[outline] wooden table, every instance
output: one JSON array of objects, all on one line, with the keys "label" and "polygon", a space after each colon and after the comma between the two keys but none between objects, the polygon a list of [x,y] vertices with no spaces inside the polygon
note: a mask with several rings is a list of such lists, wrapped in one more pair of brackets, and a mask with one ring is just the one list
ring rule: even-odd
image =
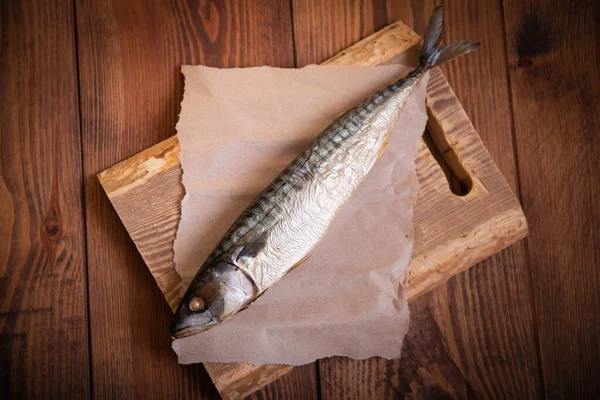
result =
[{"label": "wooden table", "polygon": [[[291,67],[320,62],[392,21],[402,19],[421,34],[436,1],[313,0],[228,2],[160,0],[31,1],[7,0],[1,4],[0,99],[0,392],[26,397],[49,396],[67,398],[96,397],[209,398],[217,395],[201,365],[178,366],[167,333],[170,311],[96,179],[100,171],[173,134],[184,84],[178,66],[186,63],[225,67],[267,65]],[[580,397],[600,390],[600,295],[600,194],[600,116],[600,54],[597,34],[600,6],[592,0],[577,3],[506,0],[491,2],[456,0],[446,3],[446,39],[478,39],[484,43],[479,51],[444,67],[444,71],[492,155],[521,200],[530,225],[529,237],[412,303],[411,328],[400,360],[370,362],[333,358],[304,366],[258,392],[253,397],[293,398],[450,397]]]}]

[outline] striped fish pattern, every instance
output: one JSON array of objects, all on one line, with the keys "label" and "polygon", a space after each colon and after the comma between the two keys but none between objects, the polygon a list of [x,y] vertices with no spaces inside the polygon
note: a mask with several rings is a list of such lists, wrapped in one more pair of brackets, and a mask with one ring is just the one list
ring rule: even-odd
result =
[{"label": "striped fish pattern", "polygon": [[171,329],[173,337],[187,336],[210,328],[245,308],[292,269],[302,263],[316,244],[325,234],[334,217],[357,189],[386,147],[393,126],[399,113],[425,72],[431,68],[475,49],[479,43],[461,42],[439,46],[443,11],[439,8],[433,12],[425,37],[419,66],[407,76],[375,94],[340,116],[323,131],[306,150],[294,159],[248,207],[234,223],[199,270],[187,290],[177,310]]}]

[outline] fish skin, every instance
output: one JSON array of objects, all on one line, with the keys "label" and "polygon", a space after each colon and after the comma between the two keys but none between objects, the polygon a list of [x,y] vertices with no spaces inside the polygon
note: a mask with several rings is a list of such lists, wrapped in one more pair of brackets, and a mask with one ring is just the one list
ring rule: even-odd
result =
[{"label": "fish skin", "polygon": [[[348,200],[366,176],[381,153],[400,110],[424,73],[419,72],[376,94],[341,116],[320,135],[307,150],[302,153],[258,196],[224,238],[214,253],[214,259],[225,257],[236,265],[248,275],[261,293],[284,276],[287,272],[309,253],[314,246],[324,235],[330,223],[340,209]],[[243,252],[246,245],[266,235],[262,248],[247,258]]]},{"label": "fish skin", "polygon": [[[186,336],[209,328],[248,306],[265,291],[306,258],[312,249],[325,234],[333,218],[353,194],[385,149],[393,126],[400,111],[426,71],[432,67],[475,49],[479,45],[470,41],[436,47],[441,30],[441,9],[437,8],[432,17],[424,43],[421,64],[404,78],[376,93],[340,116],[321,133],[306,150],[296,157],[248,207],[233,224],[207,259],[192,281],[177,310],[171,329],[173,336],[182,337],[178,332],[184,331]],[[193,298],[200,298],[207,308],[193,313],[188,305]],[[210,323],[194,325],[193,321],[210,321]],[[233,276],[236,284],[230,284]]]}]

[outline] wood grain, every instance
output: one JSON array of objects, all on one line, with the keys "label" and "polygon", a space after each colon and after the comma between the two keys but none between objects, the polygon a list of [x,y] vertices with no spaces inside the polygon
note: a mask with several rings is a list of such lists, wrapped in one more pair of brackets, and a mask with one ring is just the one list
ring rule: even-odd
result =
[{"label": "wood grain", "polygon": [[[461,168],[460,175],[472,182],[472,191],[461,197],[453,195],[443,172],[425,144],[421,143],[416,161],[418,177],[421,183],[414,219],[416,228],[414,249],[406,283],[408,298],[413,298],[444,282],[448,278],[522,237],[526,232],[526,223],[516,199],[494,164],[441,72],[437,69],[432,72],[429,86],[428,109],[430,116],[429,130],[449,163]],[[181,185],[177,180],[179,165],[175,162],[178,149],[176,140],[171,138],[99,174],[99,178],[121,219],[139,249],[172,308],[176,307],[181,293],[180,280],[174,268],[172,259],[166,256],[174,239],[179,213],[176,207],[183,195],[182,187],[169,189],[166,185]],[[407,42],[417,45],[418,37],[402,24],[394,24],[350,47],[325,63],[365,65],[383,64],[399,57],[387,47],[408,49]],[[285,373],[291,367],[210,364],[207,368],[221,395],[225,397],[238,397],[252,389]],[[177,199],[166,198],[164,193],[176,193],[182,196]],[[143,199],[161,198],[143,205]],[[178,214],[170,215],[164,210],[172,210]],[[466,220],[463,215],[473,215]]]},{"label": "wood grain", "polygon": [[[422,399],[443,394],[456,398],[473,397],[518,397],[526,392],[531,398],[542,390],[536,352],[533,317],[530,305],[529,279],[523,244],[519,243],[458,276],[426,296],[411,302],[411,328],[405,342],[402,359],[393,361],[374,360],[358,361],[339,358],[320,361],[321,391],[325,398],[352,398],[410,396]],[[510,126],[510,111],[502,44],[502,17],[499,4],[483,6],[472,0],[444,4],[446,17],[444,35],[447,41],[465,39],[481,40],[484,44],[477,52],[454,61],[442,68],[475,125],[514,191],[517,187]],[[315,10],[308,1],[294,0],[296,43],[306,37],[298,33],[313,30],[328,38],[339,38],[338,30],[357,31],[359,26],[374,29],[383,16],[374,17],[367,11],[358,22],[353,12],[359,2],[349,1]],[[427,20],[434,6],[433,2],[388,1],[388,9],[407,20],[415,20],[417,32],[424,32]],[[320,48],[318,42],[309,44],[297,43],[297,58],[307,63],[319,62],[320,57],[329,56],[326,49],[337,45],[329,43]],[[376,2],[361,2],[361,7],[371,7],[374,14],[382,11]],[[322,20],[332,21],[324,26],[315,24],[314,12],[318,12]],[[430,229],[441,226],[435,220]],[[415,226],[420,225],[415,217]],[[414,254],[418,257],[418,247]]]},{"label": "wood grain", "polygon": [[[282,374],[281,378],[273,379],[271,383],[263,387],[259,391],[254,390],[260,385],[252,384],[252,381],[247,382],[247,393],[251,393],[247,399],[280,399],[287,400],[303,399],[310,400],[319,398],[317,390],[318,386],[315,373],[315,362],[294,368],[291,372],[280,368],[279,370]],[[264,379],[271,379],[273,377],[265,374]],[[223,398],[228,398],[226,393]],[[235,387],[231,384],[230,387]]]},{"label": "wood grain", "polygon": [[600,4],[595,1],[581,1],[575,6],[567,2],[514,1],[505,0],[506,37],[522,200],[533,227],[527,246],[532,272],[541,358],[547,398],[593,398],[600,394],[600,313],[600,273],[600,174],[600,115],[600,68],[599,36]]},{"label": "wood grain", "polygon": [[[537,397],[543,394],[543,385],[537,352],[534,317],[530,289],[531,281],[524,246],[521,242],[451,280],[447,288],[448,293],[456,295],[448,297],[442,292],[434,291],[429,299],[425,300],[433,308],[435,319],[443,334],[443,340],[452,351],[457,364],[462,366],[469,383],[478,397]],[[482,47],[470,56],[456,60],[442,68],[487,147],[514,191],[518,191],[511,130],[511,120],[504,54],[502,47],[502,14],[499,2],[483,4],[477,1],[441,2],[445,7],[447,24],[443,33],[447,42],[469,38],[482,41]],[[424,28],[434,5],[430,2],[413,2],[416,24]],[[419,347],[426,351],[431,344],[421,341]],[[435,353],[429,353],[433,364],[435,360]]]},{"label": "wood grain", "polygon": [[[164,334],[170,316],[132,244],[95,181],[94,173],[173,134],[183,87],[178,63],[201,63],[209,65],[293,65],[290,22],[282,2],[275,4],[225,1],[84,2],[4,0],[0,7],[0,343],[0,392],[9,397],[217,397],[201,367],[176,367]],[[482,5],[473,0],[443,1],[448,19],[446,39],[474,38],[484,41],[479,51],[442,69],[512,189],[520,191],[532,231],[525,247],[521,242],[460,275],[438,289],[411,302],[412,320],[401,360],[369,362],[332,359],[327,368],[321,363],[322,397],[370,398],[590,397],[598,393],[599,350],[598,243],[598,130],[598,6],[593,2],[495,0]],[[323,60],[387,24],[401,19],[421,34],[434,2],[369,0],[293,1],[293,16],[304,24],[295,26],[297,66]],[[85,250],[81,195],[81,168],[77,116],[77,84],[73,6],[77,12],[80,67],[86,149],[84,156],[86,196],[94,202],[86,208],[94,274],[91,278],[94,356],[93,393],[89,381],[85,303]],[[310,366],[295,369],[252,397],[314,398],[314,369]],[[517,178],[511,134],[510,101],[515,115],[514,126],[520,182]],[[537,332],[531,321],[534,298],[542,359],[531,346]],[[527,276],[526,250],[531,261],[532,282]],[[165,285],[176,277],[165,273],[161,278]],[[153,320],[139,309],[155,309]],[[540,362],[543,367],[547,396],[543,392]],[[162,249],[155,257],[166,257]]]},{"label": "wood grain", "polygon": [[[138,1],[126,2],[106,0],[76,3],[81,91],[82,125],[89,267],[90,315],[93,373],[93,395],[100,397],[144,397],[149,395],[157,398],[212,397],[216,394],[207,374],[200,365],[179,366],[171,349],[168,328],[170,313],[139,255],[102,191],[94,174],[173,134],[182,94],[183,79],[179,71],[182,64],[199,64],[221,67],[268,65],[284,67],[293,66],[289,2],[282,1],[195,2],[189,1]],[[310,366],[291,379],[300,387],[315,387],[314,368]],[[140,206],[153,201],[166,202],[178,193],[164,190],[162,198],[141,200]],[[159,247],[153,250],[157,259],[169,257],[171,250]],[[276,386],[282,394],[287,388]],[[148,227],[151,233],[157,225]]]},{"label": "wood grain", "polygon": [[0,100],[0,390],[3,398],[83,398],[89,395],[88,341],[86,311],[85,256],[81,177],[81,153],[79,123],[74,28],[72,2],[58,0],[32,3],[27,1],[3,1],[1,5]]}]

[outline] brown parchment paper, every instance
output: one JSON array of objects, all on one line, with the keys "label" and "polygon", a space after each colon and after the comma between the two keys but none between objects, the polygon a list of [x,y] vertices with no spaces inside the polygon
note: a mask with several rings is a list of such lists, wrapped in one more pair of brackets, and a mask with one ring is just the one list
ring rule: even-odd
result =
[{"label": "brown parchment paper", "polygon": [[[425,98],[426,76],[400,113],[387,149],[355,194],[334,220],[323,240],[316,246],[308,260],[283,278],[247,309],[218,326],[200,334],[173,341],[172,346],[183,364],[199,362],[249,362],[253,364],[273,363],[299,365],[327,356],[340,355],[361,359],[376,356],[392,359],[399,357],[403,338],[408,328],[408,307],[400,285],[410,258],[413,242],[412,215],[418,187],[414,162],[418,142],[426,123]],[[180,158],[186,195],[182,202],[182,216],[174,246],[176,268],[186,288],[199,267],[231,224],[260,191],[337,116],[407,72],[409,68],[395,65],[378,67],[310,66],[300,69],[283,69],[264,67],[237,69],[217,69],[200,66],[184,66],[185,90],[177,132],[181,147]]]}]

